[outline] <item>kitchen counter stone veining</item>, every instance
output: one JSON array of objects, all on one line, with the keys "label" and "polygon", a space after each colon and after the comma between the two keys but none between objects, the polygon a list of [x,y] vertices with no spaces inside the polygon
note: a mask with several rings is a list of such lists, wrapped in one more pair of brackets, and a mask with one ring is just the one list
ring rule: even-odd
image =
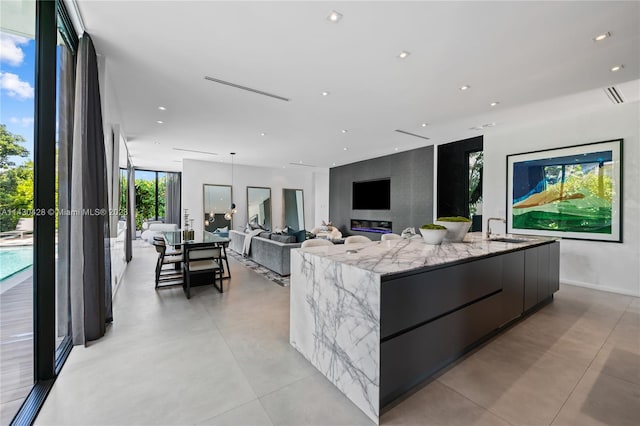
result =
[{"label": "kitchen counter stone veining", "polygon": [[382,276],[448,264],[526,248],[547,243],[552,239],[536,237],[526,237],[524,242],[516,243],[497,241],[488,239],[480,233],[472,233],[467,235],[464,242],[455,243],[445,242],[439,245],[431,245],[424,243],[422,238],[403,239],[344,245],[320,246],[298,249],[303,256],[307,253],[329,259],[340,264],[356,267]]}]

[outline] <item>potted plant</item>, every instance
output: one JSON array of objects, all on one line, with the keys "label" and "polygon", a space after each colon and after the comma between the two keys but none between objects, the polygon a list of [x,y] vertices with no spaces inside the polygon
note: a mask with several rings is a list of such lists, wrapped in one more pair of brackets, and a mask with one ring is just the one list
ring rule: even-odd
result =
[{"label": "potted plant", "polygon": [[440,217],[433,223],[447,227],[447,233],[444,238],[445,241],[456,242],[461,242],[464,238],[471,226],[471,221],[469,218],[458,216],[452,217]]},{"label": "potted plant", "polygon": [[447,228],[441,225],[430,223],[432,224],[425,224],[420,227],[420,231],[423,237],[425,243],[434,245],[441,244],[447,233]]}]

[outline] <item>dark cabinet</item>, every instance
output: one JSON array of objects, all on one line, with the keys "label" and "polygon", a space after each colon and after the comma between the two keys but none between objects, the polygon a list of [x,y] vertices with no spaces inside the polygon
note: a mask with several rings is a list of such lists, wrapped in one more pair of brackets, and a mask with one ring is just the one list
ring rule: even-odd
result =
[{"label": "dark cabinet", "polygon": [[526,311],[546,300],[559,288],[559,241],[483,258],[476,259],[445,267],[409,274],[383,277],[381,285],[380,338],[380,404],[385,406],[466,352],[506,324],[518,318]]},{"label": "dark cabinet", "polygon": [[503,261],[502,270],[502,324],[505,324],[514,319],[519,317],[524,311],[524,291],[525,285],[524,281],[525,257],[525,251],[519,251],[501,256]]},{"label": "dark cabinet", "polygon": [[532,308],[537,303],[538,291],[538,281],[539,277],[538,270],[538,262],[539,254],[538,247],[534,247],[524,251],[525,255],[524,264],[524,309],[525,311]]},{"label": "dark cabinet", "polygon": [[547,298],[549,294],[549,245],[545,245],[535,248],[538,252],[538,275],[537,298],[537,302],[540,302]]},{"label": "dark cabinet", "polygon": [[525,311],[548,298],[555,292],[559,290],[559,242],[556,242],[528,249],[524,251],[525,258],[524,273],[524,309]]},{"label": "dark cabinet", "polygon": [[422,324],[454,311],[461,307],[500,291],[502,287],[502,256],[492,257],[394,279],[383,279],[381,291],[381,338],[386,338],[391,335],[413,327],[417,324]]},{"label": "dark cabinet", "polygon": [[557,241],[549,245],[549,295],[551,295],[559,290],[560,260],[560,243]]}]

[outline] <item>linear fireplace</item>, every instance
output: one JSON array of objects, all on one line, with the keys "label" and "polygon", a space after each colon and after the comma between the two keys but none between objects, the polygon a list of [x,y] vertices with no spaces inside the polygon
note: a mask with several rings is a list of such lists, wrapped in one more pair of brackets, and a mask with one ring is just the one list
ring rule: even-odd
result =
[{"label": "linear fireplace", "polygon": [[351,219],[351,230],[354,231],[368,232],[386,234],[392,232],[392,222],[388,221],[370,220]]}]

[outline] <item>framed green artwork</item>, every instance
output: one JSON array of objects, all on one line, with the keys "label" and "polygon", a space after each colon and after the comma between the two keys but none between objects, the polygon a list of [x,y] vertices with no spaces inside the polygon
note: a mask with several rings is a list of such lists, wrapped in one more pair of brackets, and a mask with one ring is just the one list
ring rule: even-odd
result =
[{"label": "framed green artwork", "polygon": [[507,231],[511,233],[614,242],[622,242],[622,139],[612,140],[541,151],[507,155]]}]

